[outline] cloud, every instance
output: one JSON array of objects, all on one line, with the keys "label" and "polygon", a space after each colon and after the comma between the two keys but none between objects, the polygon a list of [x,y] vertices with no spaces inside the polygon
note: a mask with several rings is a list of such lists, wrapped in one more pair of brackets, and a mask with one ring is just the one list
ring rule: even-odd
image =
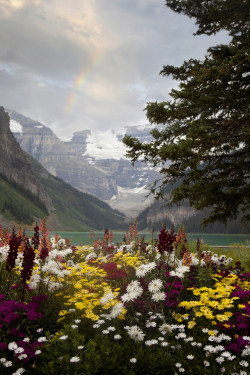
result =
[{"label": "cloud", "polygon": [[163,3],[155,0],[93,0],[86,2],[79,0],[70,1],[52,0],[0,0],[0,77],[1,81],[0,94],[0,104],[20,112],[51,127],[61,137],[68,137],[75,131],[89,128],[105,130],[128,125],[148,122],[143,109],[148,101],[165,100],[168,96],[171,89],[178,85],[169,78],[159,76],[159,72],[164,64],[180,65],[186,58],[203,58],[208,47],[228,40],[227,33],[221,33],[213,37],[201,36],[192,36],[196,28],[193,20],[170,11]]}]

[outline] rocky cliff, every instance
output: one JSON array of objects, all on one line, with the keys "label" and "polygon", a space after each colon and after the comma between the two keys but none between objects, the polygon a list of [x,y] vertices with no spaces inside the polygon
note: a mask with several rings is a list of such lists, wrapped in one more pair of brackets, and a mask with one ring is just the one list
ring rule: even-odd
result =
[{"label": "rocky cliff", "polygon": [[51,212],[52,210],[52,203],[50,198],[34,175],[32,169],[31,165],[26,156],[17,142],[10,130],[9,124],[10,120],[8,113],[4,109],[3,107],[0,107],[0,173],[6,178],[10,181],[14,181],[16,184],[29,191],[34,195],[38,197],[45,205],[48,211]]},{"label": "rocky cliff", "polygon": [[[66,182],[81,191],[89,193],[105,201],[114,208],[124,213],[129,217],[134,217],[152,202],[153,197],[145,198],[149,191],[148,186],[160,176],[155,169],[140,163],[136,163],[134,167],[129,160],[125,158],[125,148],[122,142],[122,134],[112,134],[112,132],[100,133],[98,138],[94,132],[88,129],[80,131],[74,133],[72,139],[66,142],[61,141],[48,127],[26,117],[14,111],[9,110],[12,123],[12,131],[22,148],[42,164],[50,173],[61,178]],[[150,140],[150,129],[145,126],[136,126],[125,129],[128,133],[134,136],[138,136],[143,141]]]},{"label": "rocky cliff", "polygon": [[53,175],[63,179],[66,182],[83,192],[87,192],[92,194],[103,200],[107,200],[117,193],[117,189],[113,180],[108,174],[92,165],[82,157],[82,141],[84,137],[75,136],[71,142],[63,142],[47,127],[38,122],[32,120],[13,111],[9,111],[12,120],[21,125],[22,131],[18,131],[14,132],[15,137],[23,150],[27,152],[37,160]]}]

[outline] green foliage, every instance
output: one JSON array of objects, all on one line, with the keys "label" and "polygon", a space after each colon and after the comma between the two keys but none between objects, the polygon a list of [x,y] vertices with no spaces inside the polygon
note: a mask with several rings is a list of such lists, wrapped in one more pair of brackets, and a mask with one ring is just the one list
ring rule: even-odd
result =
[{"label": "green foliage", "polygon": [[[60,340],[58,335],[48,346],[44,348],[43,352],[36,364],[36,369],[41,374],[62,374],[107,375],[111,374],[116,375],[122,374],[127,375],[143,374],[148,375],[174,374],[173,367],[173,360],[165,348],[157,348],[147,349],[143,343],[137,343],[133,342],[128,338],[122,340],[122,343],[109,336],[107,337],[100,332],[96,332],[93,337],[86,342],[85,337],[68,326],[64,326],[64,334],[69,337],[65,340]],[[70,358],[78,356],[79,362],[74,363],[70,362]],[[136,352],[136,363],[131,363],[129,359],[134,358]],[[77,346],[84,346],[79,350]]]},{"label": "green foliage", "polygon": [[230,247],[222,249],[220,248],[214,248],[213,251],[219,255],[225,255],[228,257],[232,257],[234,261],[234,263],[237,262],[241,262],[242,267],[244,268],[244,272],[250,272],[250,251],[249,247],[250,245],[248,242],[247,245],[239,244],[231,244]]},{"label": "green foliage", "polygon": [[[161,131],[156,128],[152,132],[154,140],[150,143],[141,143],[136,139],[129,136],[124,136],[124,142],[129,148],[127,155],[134,162],[141,158],[146,162],[151,162],[155,166],[162,166],[160,171],[162,175],[161,186],[157,186],[158,180],[151,190],[159,197],[163,196],[163,190],[165,186],[182,182],[174,187],[170,195],[170,204],[178,204],[186,199],[196,210],[209,209],[207,218],[203,219],[204,224],[220,221],[224,223],[241,215],[244,221],[249,221],[250,194],[249,179],[250,152],[249,113],[249,91],[248,87],[249,73],[249,25],[247,21],[249,14],[249,5],[243,0],[240,5],[235,0],[203,2],[193,1],[173,1],[166,2],[174,11],[183,13],[196,18],[199,26],[198,33],[204,33],[211,34],[223,28],[228,29],[233,37],[229,45],[221,45],[209,48],[208,52],[203,61],[191,59],[184,62],[181,67],[177,67],[166,65],[160,73],[164,76],[171,76],[176,80],[180,81],[179,89],[173,89],[170,94],[173,100],[160,103],[156,102],[148,103],[146,109],[148,119],[153,124],[166,124],[165,129]],[[233,13],[227,10],[233,8]],[[170,165],[165,164],[170,161]]]},{"label": "green foliage", "polygon": [[249,4],[248,0],[214,0],[201,2],[200,0],[166,0],[166,6],[178,13],[182,13],[191,18],[196,18],[196,24],[198,24],[198,29],[196,33],[197,35],[204,34],[211,35],[223,29],[228,30],[232,36],[237,34],[239,31],[246,32],[248,31],[249,14]]},{"label": "green foliage", "polygon": [[48,212],[43,202],[40,201],[40,199],[29,191],[20,186],[14,182],[7,179],[2,175],[0,175],[0,211],[7,219],[16,221],[17,223],[32,224],[37,217],[43,217],[48,215]]}]

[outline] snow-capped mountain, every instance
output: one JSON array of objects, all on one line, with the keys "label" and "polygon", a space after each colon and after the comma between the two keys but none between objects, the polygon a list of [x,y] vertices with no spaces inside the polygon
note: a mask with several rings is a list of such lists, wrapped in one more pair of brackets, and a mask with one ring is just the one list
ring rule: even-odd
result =
[{"label": "snow-capped mountain", "polygon": [[94,131],[86,129],[74,133],[71,140],[63,142],[54,134],[50,128],[38,122],[21,115],[19,113],[9,110],[9,114],[11,119],[10,128],[22,148],[29,153],[41,163],[50,173],[61,178],[65,181],[81,191],[90,193],[110,204],[111,207],[119,210],[124,213],[129,217],[134,217],[152,202],[152,196],[146,198],[152,182],[159,177],[159,173],[151,166],[147,166],[143,163],[137,162],[133,167],[130,160],[125,157],[126,151],[125,146],[122,142],[122,138],[125,133],[148,142],[151,138],[150,131],[152,127],[148,125],[143,125],[127,127],[122,131],[118,133],[111,131]]}]

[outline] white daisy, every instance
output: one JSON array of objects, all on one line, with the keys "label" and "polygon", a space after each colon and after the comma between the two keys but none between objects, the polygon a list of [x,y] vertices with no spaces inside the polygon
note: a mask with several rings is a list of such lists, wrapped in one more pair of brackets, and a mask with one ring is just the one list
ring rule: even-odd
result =
[{"label": "white daisy", "polygon": [[157,292],[152,295],[152,300],[157,302],[160,301],[164,301],[166,296],[165,297],[165,293],[163,292]]},{"label": "white daisy", "polygon": [[171,325],[165,323],[163,324],[159,327],[159,331],[164,335],[172,332],[173,329],[172,329]]},{"label": "white daisy", "polygon": [[170,344],[168,343],[164,341],[165,342],[161,342],[161,346],[164,347],[168,346]]},{"label": "white daisy", "polygon": [[126,289],[129,294],[134,293],[136,293],[139,297],[142,294],[143,290],[140,283],[136,280],[133,280],[127,287]]},{"label": "white daisy", "polygon": [[11,361],[7,361],[2,364],[6,367],[11,367],[12,366],[12,362]]},{"label": "white daisy", "polygon": [[46,342],[47,340],[47,338],[45,337],[39,337],[37,341],[40,342]]},{"label": "white daisy", "polygon": [[13,350],[17,349],[18,346],[17,345],[15,342],[11,342],[8,344],[8,348],[9,350]]},{"label": "white daisy", "polygon": [[111,326],[106,329],[109,331],[113,331],[113,332],[117,329],[115,327]]},{"label": "white daisy", "polygon": [[20,347],[18,347],[13,351],[17,354],[24,352],[24,348]]},{"label": "white daisy", "polygon": [[73,356],[70,360],[71,363],[75,363],[80,361],[80,358],[76,356],[74,358]]},{"label": "white daisy", "polygon": [[158,340],[154,339],[150,340],[145,341],[145,345],[150,346],[158,344]]},{"label": "white daisy", "polygon": [[130,361],[132,363],[136,363],[137,361],[137,359],[135,358],[131,358]]},{"label": "white daisy", "polygon": [[225,358],[224,360],[224,357],[218,357],[215,359],[218,363],[222,364],[220,363],[224,362]]},{"label": "white daisy", "polygon": [[61,340],[65,340],[69,337],[66,335],[61,336],[59,339]]},{"label": "white daisy", "polygon": [[244,367],[248,367],[248,365],[249,365],[247,361],[243,360],[240,362],[239,363],[240,365]]},{"label": "white daisy", "polygon": [[109,330],[103,330],[102,333],[105,334],[109,334]]},{"label": "white daisy", "polygon": [[122,314],[124,310],[124,306],[122,302],[119,302],[115,304],[112,308],[110,313],[110,317],[114,319],[118,317]]},{"label": "white daisy", "polygon": [[148,286],[148,289],[151,293],[155,293],[160,291],[160,290],[163,286],[163,284],[161,280],[159,279],[155,279],[151,281]]},{"label": "white daisy", "polygon": [[145,334],[143,332],[139,327],[135,325],[136,326],[129,327],[128,326],[127,331],[130,337],[135,341],[143,341],[144,339]]},{"label": "white daisy", "polygon": [[25,371],[25,369],[23,368],[19,368],[17,371],[12,374],[13,375],[20,375],[24,373]]},{"label": "white daisy", "polygon": [[106,293],[100,300],[100,303],[104,305],[108,302],[112,300],[113,300],[114,296],[113,292],[108,292],[110,293]]},{"label": "white daisy", "polygon": [[25,354],[20,354],[18,357],[18,359],[22,360],[23,359],[27,358],[27,354],[23,353]]}]

